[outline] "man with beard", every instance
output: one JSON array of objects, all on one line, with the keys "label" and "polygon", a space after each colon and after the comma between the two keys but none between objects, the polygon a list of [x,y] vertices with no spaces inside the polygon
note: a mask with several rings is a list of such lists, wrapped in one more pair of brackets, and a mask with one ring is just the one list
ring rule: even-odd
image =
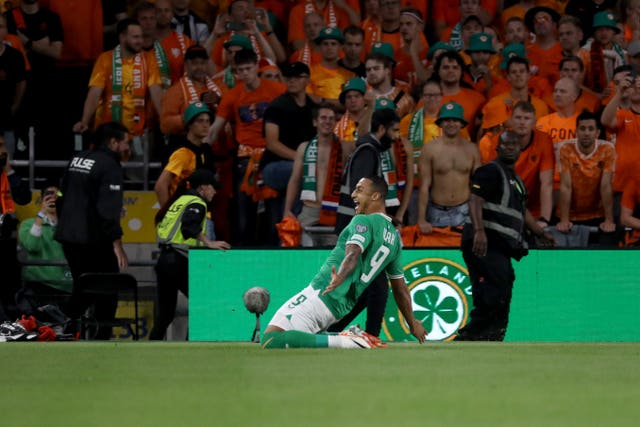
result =
[{"label": "man with beard", "polygon": [[436,123],[442,130],[442,135],[423,146],[419,161],[420,179],[420,186],[418,200],[418,223],[420,230],[423,234],[429,234],[433,231],[433,227],[453,227],[462,226],[468,217],[468,203],[470,192],[470,179],[472,174],[480,165],[480,154],[476,145],[460,135],[461,130],[467,123],[464,118],[462,106],[452,101],[442,106]]},{"label": "man with beard", "polygon": [[134,137],[140,137],[144,132],[146,125],[147,106],[145,101],[149,95],[157,113],[161,111],[162,88],[160,74],[154,57],[150,54],[142,51],[143,36],[141,28],[137,21],[130,19],[124,19],[118,23],[118,34],[120,44],[113,50],[105,52],[96,60],[89,83],[89,90],[86,97],[81,120],[74,125],[73,132],[80,133],[87,131],[95,113],[95,126],[113,121],[122,123]]},{"label": "man with beard", "polygon": [[[122,240],[123,231],[120,224],[120,219],[123,206],[123,183],[121,163],[123,154],[129,150],[129,134],[127,128],[119,123],[111,122],[98,126],[92,150],[80,152],[70,161],[60,187],[62,195],[57,201],[59,218],[55,237],[62,245],[74,282],[74,286],[66,314],[72,319],[77,319],[91,305],[95,305],[95,317],[99,324],[112,323],[116,313],[118,299],[117,294],[108,294],[93,298],[86,297],[78,286],[78,280],[83,273],[116,273],[125,269],[128,264],[128,259],[123,247]],[[107,340],[111,338],[111,326],[100,326],[96,334],[96,339]]]},{"label": "man with beard", "polygon": [[507,131],[500,135],[497,151],[497,159],[477,169],[471,180],[471,196],[469,202],[470,217],[464,227],[461,246],[463,257],[468,269],[471,282],[474,307],[471,313],[471,320],[465,327],[458,331],[457,341],[500,341],[504,340],[508,323],[510,305],[515,274],[511,262],[511,258],[519,260],[528,253],[526,241],[523,234],[526,225],[545,244],[550,245],[554,244],[553,236],[543,230],[526,208],[527,191],[523,182],[512,169],[520,154],[520,138],[515,132]]}]

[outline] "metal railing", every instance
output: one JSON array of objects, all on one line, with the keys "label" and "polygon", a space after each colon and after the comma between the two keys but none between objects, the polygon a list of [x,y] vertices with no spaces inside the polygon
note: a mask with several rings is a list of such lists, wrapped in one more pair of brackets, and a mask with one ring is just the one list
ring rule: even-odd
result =
[{"label": "metal railing", "polygon": [[[35,187],[36,167],[49,168],[66,168],[70,160],[35,160],[35,129],[30,127],[28,132],[28,160],[11,160],[11,165],[17,167],[28,167],[28,177],[30,189]],[[148,138],[146,133],[141,137],[133,137],[141,139],[137,143],[141,145],[142,149],[142,161],[129,161],[121,163],[122,167],[126,169],[143,169],[143,174],[142,183],[144,192],[149,190],[149,169],[160,169],[162,166],[160,162],[150,162]],[[82,144],[78,144],[76,140],[75,151],[78,152],[82,150]],[[138,181],[126,180],[125,182],[140,182]]]}]

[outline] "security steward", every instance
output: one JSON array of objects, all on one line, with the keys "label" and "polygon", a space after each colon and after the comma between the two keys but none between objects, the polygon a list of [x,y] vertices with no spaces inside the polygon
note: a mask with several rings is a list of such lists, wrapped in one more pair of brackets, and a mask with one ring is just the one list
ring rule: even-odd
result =
[{"label": "security steward", "polygon": [[[60,188],[61,193],[56,202],[59,218],[55,239],[61,243],[74,281],[74,286],[66,313],[71,319],[78,319],[92,303],[95,309],[94,315],[98,323],[113,322],[117,307],[117,294],[112,294],[89,297],[82,293],[78,285],[78,278],[85,273],[116,273],[125,269],[129,263],[121,241],[123,233],[120,222],[123,205],[123,176],[120,162],[129,149],[130,136],[126,127],[116,121],[100,125],[96,130],[93,148],[79,153],[72,158],[64,174]],[[96,333],[95,339],[109,340],[111,336],[111,326],[100,326]]]},{"label": "security steward", "polygon": [[156,215],[157,234],[161,252],[155,268],[157,279],[157,300],[154,325],[149,337],[150,340],[163,340],[168,325],[174,320],[178,291],[188,297],[188,249],[200,247],[225,250],[231,247],[226,241],[213,241],[206,237],[206,224],[207,204],[211,202],[216,192],[214,186],[217,185],[214,173],[210,170],[201,168],[194,171],[178,188],[172,199]]},{"label": "security steward", "polygon": [[512,291],[515,276],[511,261],[511,257],[518,261],[529,252],[524,234],[525,226],[538,236],[542,246],[553,246],[554,242],[553,236],[540,227],[526,208],[527,193],[523,182],[513,169],[520,154],[520,139],[514,131],[506,131],[501,134],[497,148],[497,159],[478,168],[471,178],[471,195],[469,203],[470,216],[463,228],[461,248],[472,284],[473,308],[470,322],[457,333],[456,341],[503,341],[507,328]]}]

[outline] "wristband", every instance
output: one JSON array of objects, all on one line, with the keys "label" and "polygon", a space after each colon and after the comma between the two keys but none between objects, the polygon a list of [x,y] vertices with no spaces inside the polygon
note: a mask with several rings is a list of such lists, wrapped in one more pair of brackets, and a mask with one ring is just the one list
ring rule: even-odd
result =
[{"label": "wristband", "polygon": [[44,213],[40,211],[39,213],[38,211],[37,217],[42,218],[40,219],[45,220],[47,217]]}]

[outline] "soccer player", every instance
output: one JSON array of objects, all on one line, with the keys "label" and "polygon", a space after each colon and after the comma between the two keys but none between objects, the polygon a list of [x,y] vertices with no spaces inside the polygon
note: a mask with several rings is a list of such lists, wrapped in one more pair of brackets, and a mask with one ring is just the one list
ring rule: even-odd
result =
[{"label": "soccer player", "polygon": [[282,305],[271,320],[265,331],[262,344],[264,348],[316,348],[325,347],[348,348],[371,348],[375,346],[376,338],[356,329],[336,335],[319,334],[351,311],[358,298],[380,272],[384,270],[389,278],[396,302],[412,333],[421,344],[425,340],[426,332],[421,322],[414,318],[410,297],[404,278],[401,261],[401,245],[400,238],[390,218],[385,212],[385,197],[388,189],[383,177],[374,176],[360,179],[352,194],[357,214],[339,236],[338,243],[309,285]]}]

